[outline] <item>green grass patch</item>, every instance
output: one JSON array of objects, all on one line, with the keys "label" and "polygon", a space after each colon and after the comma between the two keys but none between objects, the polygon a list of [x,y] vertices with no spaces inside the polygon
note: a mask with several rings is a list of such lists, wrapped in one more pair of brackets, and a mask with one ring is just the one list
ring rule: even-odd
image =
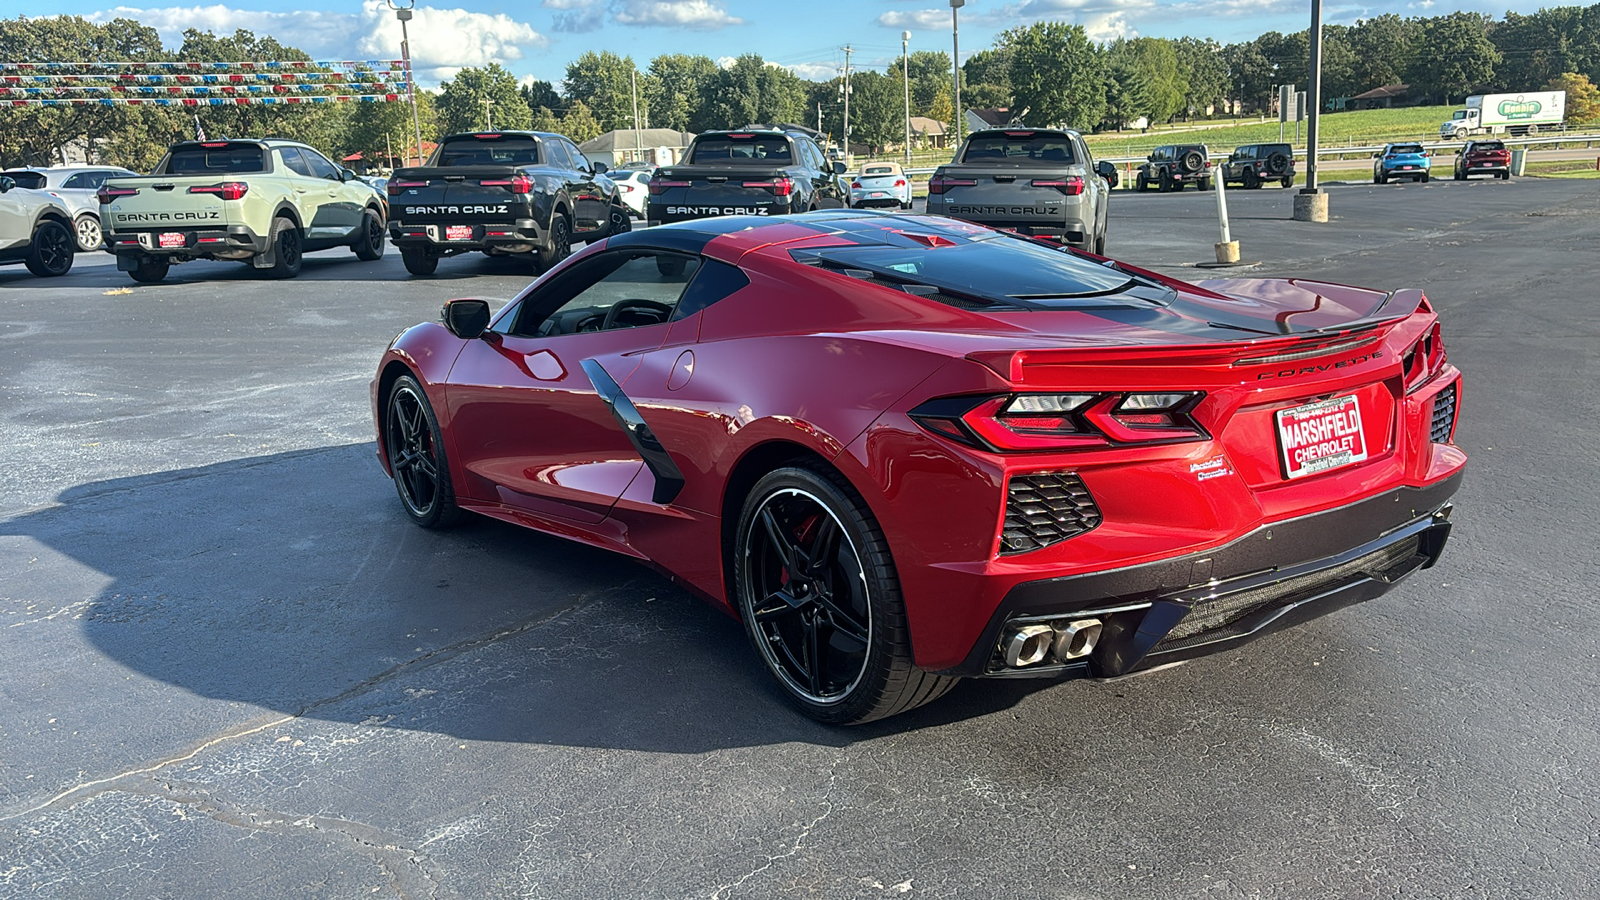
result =
[{"label": "green grass patch", "polygon": [[[1341,146],[1359,146],[1411,139],[1437,140],[1438,128],[1457,107],[1450,105],[1397,109],[1353,111],[1324,114],[1320,120],[1320,145],[1328,150]],[[1177,143],[1203,143],[1213,152],[1229,151],[1235,146],[1279,141],[1280,125],[1276,120],[1261,121],[1242,119],[1235,124],[1165,126],[1145,133],[1129,132],[1088,135],[1086,140],[1097,155],[1112,157],[1143,156],[1156,146]],[[1283,139],[1297,147],[1304,148],[1307,122],[1300,124],[1300,139],[1296,141],[1294,123],[1283,123]]]},{"label": "green grass patch", "polygon": [[1531,161],[1525,164],[1524,175],[1563,178],[1586,178],[1593,179],[1600,178],[1600,172],[1594,160],[1554,160],[1552,161]]}]

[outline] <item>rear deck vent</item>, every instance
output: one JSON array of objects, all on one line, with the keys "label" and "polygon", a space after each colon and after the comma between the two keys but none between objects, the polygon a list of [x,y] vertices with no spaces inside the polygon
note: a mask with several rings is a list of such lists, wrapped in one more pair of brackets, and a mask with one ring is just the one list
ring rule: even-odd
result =
[{"label": "rear deck vent", "polygon": [[1001,545],[1001,554],[1015,554],[1040,549],[1090,531],[1101,523],[1102,515],[1088,489],[1075,473],[1053,472],[1012,476],[1009,482]]},{"label": "rear deck vent", "polygon": [[1454,429],[1457,410],[1457,384],[1453,383],[1435,395],[1431,420],[1430,439],[1436,443],[1449,443]]}]

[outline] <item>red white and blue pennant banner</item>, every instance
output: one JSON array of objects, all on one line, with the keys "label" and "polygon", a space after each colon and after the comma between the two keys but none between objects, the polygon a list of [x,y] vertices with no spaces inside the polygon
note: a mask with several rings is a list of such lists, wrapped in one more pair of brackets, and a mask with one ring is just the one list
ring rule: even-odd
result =
[{"label": "red white and blue pennant banner", "polygon": [[0,107],[39,106],[55,107],[100,105],[105,106],[127,105],[134,106],[142,105],[172,107],[318,104],[345,102],[396,102],[406,99],[404,94],[386,93],[357,95],[319,95],[276,97],[165,97],[148,99],[117,97],[104,98],[26,99],[0,99]]},{"label": "red white and blue pennant banner", "polygon": [[209,69],[275,70],[285,69],[360,68],[378,69],[387,68],[401,69],[405,65],[403,60],[313,60],[307,61],[178,62],[48,62],[34,63],[0,62],[0,72],[24,72],[83,69],[121,70],[203,71]]}]

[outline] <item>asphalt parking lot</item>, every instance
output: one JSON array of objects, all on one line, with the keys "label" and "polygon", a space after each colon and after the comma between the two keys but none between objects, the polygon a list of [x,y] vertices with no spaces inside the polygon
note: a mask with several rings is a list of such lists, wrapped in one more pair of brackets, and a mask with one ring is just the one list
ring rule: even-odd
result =
[{"label": "asphalt parking lot", "polygon": [[[383,344],[452,295],[508,299],[531,278],[519,265],[472,256],[442,261],[437,278],[408,278],[394,250],[373,264],[336,251],[309,256],[298,280],[266,283],[238,264],[186,263],[161,285],[137,286],[105,256],[80,258],[71,275],[51,281],[0,268],[0,890],[0,897],[304,897],[1589,898],[1600,879],[1600,622],[1594,509],[1600,504],[1600,314],[1593,277],[1600,237],[1600,181],[1525,180],[1331,188],[1331,224],[1290,223],[1292,190],[1230,193],[1234,235],[1259,267],[1226,275],[1299,275],[1380,287],[1423,287],[1441,311],[1451,360],[1467,373],[1458,441],[1472,457],[1444,561],[1387,596],[1225,654],[1113,683],[966,682],[933,706],[849,731],[815,725],[783,705],[735,623],[628,560],[485,520],[443,535],[410,526],[374,458],[366,390]],[[1193,278],[1218,238],[1211,194],[1116,194],[1108,250],[1130,262]]]}]

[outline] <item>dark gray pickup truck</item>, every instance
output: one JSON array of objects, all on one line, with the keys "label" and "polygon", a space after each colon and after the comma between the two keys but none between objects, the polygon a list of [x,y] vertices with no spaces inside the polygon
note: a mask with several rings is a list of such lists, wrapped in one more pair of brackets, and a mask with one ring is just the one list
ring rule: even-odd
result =
[{"label": "dark gray pickup truck", "polygon": [[1079,133],[1067,130],[1010,128],[975,132],[967,138],[952,162],[938,168],[928,183],[927,212],[1031,236],[1048,238],[1077,248],[1104,254],[1111,178],[1116,174],[1110,162],[1096,165]]},{"label": "dark gray pickup truck", "polygon": [[843,163],[829,162],[811,137],[800,131],[761,128],[734,132],[708,132],[698,135],[684,154],[685,163],[658,169],[650,181],[646,218],[653,225],[724,215],[774,215],[846,206],[847,194],[840,176],[846,169]]},{"label": "dark gray pickup truck", "polygon": [[389,234],[411,274],[432,275],[440,258],[477,250],[491,256],[515,255],[529,259],[542,272],[567,257],[574,240],[593,241],[631,229],[629,214],[617,186],[605,176],[606,165],[589,162],[570,139],[558,134],[531,132],[456,133],[443,138],[427,166],[396,169],[386,186],[390,201]]}]

